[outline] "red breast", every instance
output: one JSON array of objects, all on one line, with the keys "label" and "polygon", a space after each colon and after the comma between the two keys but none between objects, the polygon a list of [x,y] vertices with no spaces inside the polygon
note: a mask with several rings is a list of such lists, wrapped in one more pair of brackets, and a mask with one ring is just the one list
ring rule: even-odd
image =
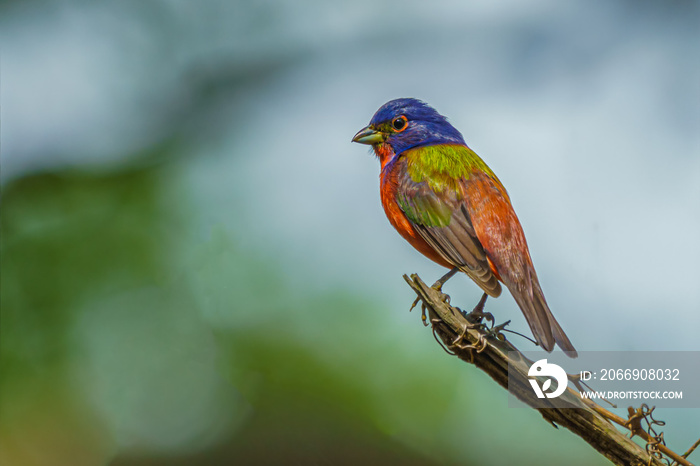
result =
[{"label": "red breast", "polygon": [[396,197],[398,186],[397,178],[398,164],[394,164],[387,170],[384,169],[394,155],[389,145],[384,144],[375,146],[374,150],[380,160],[382,170],[380,174],[380,195],[383,208],[389,221],[402,237],[406,240],[416,249],[424,255],[435,262],[447,268],[455,267],[440,256],[415,230],[403,212],[397,204]]}]

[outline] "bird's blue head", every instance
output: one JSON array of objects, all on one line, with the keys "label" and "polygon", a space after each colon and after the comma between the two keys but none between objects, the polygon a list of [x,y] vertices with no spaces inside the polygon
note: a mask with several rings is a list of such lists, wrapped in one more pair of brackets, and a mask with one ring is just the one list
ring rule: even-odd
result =
[{"label": "bird's blue head", "polygon": [[374,115],[369,125],[361,130],[354,136],[353,141],[364,144],[370,144],[376,147],[381,144],[388,144],[396,155],[415,147],[442,144],[459,144],[466,145],[462,136],[447,120],[434,109],[422,101],[412,98],[402,98],[390,101],[383,105]]}]

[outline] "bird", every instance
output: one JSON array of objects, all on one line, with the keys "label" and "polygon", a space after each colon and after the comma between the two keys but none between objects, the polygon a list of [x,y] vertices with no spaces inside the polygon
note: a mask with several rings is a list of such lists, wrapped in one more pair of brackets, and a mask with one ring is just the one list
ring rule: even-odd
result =
[{"label": "bird", "polygon": [[380,163],[380,199],[388,220],[401,236],[426,257],[450,270],[432,286],[437,289],[459,271],[463,272],[483,290],[482,307],[487,297],[497,298],[505,285],[522,311],[538,345],[549,353],[557,344],[569,357],[577,357],[577,352],[548,306],[534,267],[522,227],[504,186],[487,164],[466,144],[462,135],[446,118],[426,103],[414,98],[402,98],[388,101],[376,111],[369,124],[356,133],[351,141],[371,146]]}]

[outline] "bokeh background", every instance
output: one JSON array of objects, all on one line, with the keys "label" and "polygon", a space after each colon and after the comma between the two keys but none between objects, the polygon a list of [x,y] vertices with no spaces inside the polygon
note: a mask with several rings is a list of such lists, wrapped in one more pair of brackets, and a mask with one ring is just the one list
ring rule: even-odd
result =
[{"label": "bokeh background", "polygon": [[[0,355],[0,464],[7,465],[424,464],[608,464],[601,456],[568,431],[552,429],[533,410],[508,408],[506,393],[479,371],[445,355],[409,307],[413,297],[401,274],[417,271],[429,282],[443,272],[417,253],[390,228],[379,203],[377,160],[350,140],[385,100],[408,96],[424,99],[448,117],[508,188],[527,235],[541,281],[553,310],[579,350],[699,350],[700,306],[700,8],[697,1],[594,1],[390,2],[125,0],[120,2],[18,0],[0,2],[2,243]],[[683,452],[700,434],[700,410],[659,411],[670,448]],[[508,293],[487,307],[516,330],[530,332]],[[458,305],[469,309],[481,294],[465,277],[453,279],[446,288]]]}]

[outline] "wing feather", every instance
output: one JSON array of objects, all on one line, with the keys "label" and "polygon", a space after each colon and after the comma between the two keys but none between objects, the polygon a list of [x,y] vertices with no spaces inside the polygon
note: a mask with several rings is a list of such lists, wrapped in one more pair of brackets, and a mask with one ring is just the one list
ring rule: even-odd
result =
[{"label": "wing feather", "polygon": [[477,226],[476,233],[482,246],[495,266],[502,281],[511,293],[524,315],[538,344],[547,351],[551,351],[555,343],[575,358],[577,354],[573,346],[554,317],[546,301],[534,268],[522,228],[504,189],[498,180],[484,174],[474,174],[470,179],[462,181],[465,198],[469,200],[467,207]]},{"label": "wing feather", "polygon": [[397,203],[420,236],[449,263],[465,273],[490,296],[497,297],[501,292],[501,286],[489,265],[486,253],[477,238],[466,207],[457,191],[446,189],[439,193],[434,191],[427,182],[417,182],[411,179],[404,164],[398,171]]},{"label": "wing feather", "polygon": [[[490,296],[497,297],[501,292],[500,280],[510,291],[525,317],[538,343],[547,351],[551,351],[555,343],[575,357],[575,349],[550,311],[543,294],[532,262],[521,226],[504,188],[490,169],[469,149],[452,147],[440,156],[462,170],[458,175],[450,175],[450,168],[420,165],[412,179],[406,159],[412,157],[414,161],[422,157],[436,157],[435,151],[425,154],[418,150],[398,159],[395,169],[397,187],[395,201],[418,235],[448,263],[465,273]],[[464,157],[456,162],[449,157]]]}]

